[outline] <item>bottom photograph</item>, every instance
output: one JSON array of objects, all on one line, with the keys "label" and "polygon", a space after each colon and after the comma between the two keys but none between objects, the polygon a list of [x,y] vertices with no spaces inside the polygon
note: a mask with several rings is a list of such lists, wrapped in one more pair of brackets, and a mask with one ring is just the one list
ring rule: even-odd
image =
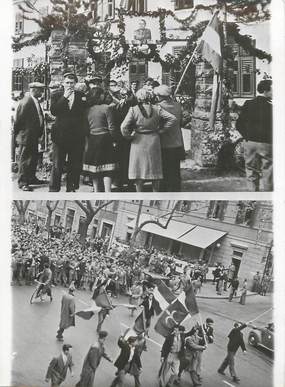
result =
[{"label": "bottom photograph", "polygon": [[14,200],[12,204],[11,259],[12,327],[12,349],[11,386],[119,387],[226,386],[273,387],[274,343],[273,299],[274,283],[274,247],[272,227],[273,207],[271,201],[194,201],[152,200],[42,201]]}]

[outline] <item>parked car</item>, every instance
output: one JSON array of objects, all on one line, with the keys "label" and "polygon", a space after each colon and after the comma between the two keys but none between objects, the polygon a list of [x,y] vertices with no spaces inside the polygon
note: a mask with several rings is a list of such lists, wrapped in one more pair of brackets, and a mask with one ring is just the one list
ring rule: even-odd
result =
[{"label": "parked car", "polygon": [[274,350],[274,325],[273,323],[269,323],[266,327],[260,327],[252,326],[251,325],[252,329],[249,333],[248,338],[248,342],[251,346],[258,347],[260,346],[265,348],[273,352]]}]

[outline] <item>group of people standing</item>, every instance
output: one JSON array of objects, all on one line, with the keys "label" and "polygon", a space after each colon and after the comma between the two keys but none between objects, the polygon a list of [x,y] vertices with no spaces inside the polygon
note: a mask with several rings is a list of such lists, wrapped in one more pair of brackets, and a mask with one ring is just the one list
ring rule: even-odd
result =
[{"label": "group of people standing", "polygon": [[[110,81],[109,90],[102,88],[102,79],[95,76],[86,78],[84,88],[78,86],[77,76],[72,73],[65,73],[62,85],[57,85],[55,90],[51,92],[50,112],[54,119],[51,130],[52,150],[52,166],[49,187],[50,192],[60,192],[62,174],[66,170],[66,192],[74,192],[79,188],[81,175],[85,176],[83,181],[93,185],[94,192],[110,192],[114,184],[121,191],[126,184],[129,190],[134,183],[137,192],[141,192],[146,181],[151,182],[153,191],[181,191],[180,161],[184,159],[184,148],[181,128],[182,112],[181,105],[172,98],[172,90],[167,85],[162,85],[150,78],[146,80],[143,87],[137,91],[138,84],[133,82],[130,89],[119,89],[115,81]],[[30,93],[19,102],[14,121],[14,134],[20,147],[19,158],[19,175],[18,182],[19,188],[25,191],[32,191],[32,185],[46,183],[36,177],[39,138],[43,135],[44,121],[43,111],[39,102],[44,90],[44,84],[36,82],[30,84]]]}]

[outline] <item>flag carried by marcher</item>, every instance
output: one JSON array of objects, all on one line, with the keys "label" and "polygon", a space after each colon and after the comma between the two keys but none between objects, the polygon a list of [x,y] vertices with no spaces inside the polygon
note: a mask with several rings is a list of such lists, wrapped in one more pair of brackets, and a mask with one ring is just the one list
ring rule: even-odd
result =
[{"label": "flag carried by marcher", "polygon": [[145,313],[143,308],[136,318],[132,327],[127,329],[125,332],[124,337],[124,338],[126,341],[128,337],[132,336],[136,336],[141,334],[145,332],[146,328]]},{"label": "flag carried by marcher", "polygon": [[154,328],[156,332],[165,337],[170,333],[175,325],[182,323],[182,322],[187,316],[189,312],[183,304],[179,299],[177,299],[167,307],[163,312],[159,318]]},{"label": "flag carried by marcher", "polygon": [[105,282],[95,288],[93,294],[92,298],[95,302],[96,305],[102,308],[112,309],[113,307],[105,289]]},{"label": "flag carried by marcher", "polygon": [[222,70],[222,49],[220,29],[220,23],[218,17],[219,10],[213,16],[203,33],[199,44],[197,48],[197,53],[201,55],[207,62],[209,62],[215,71],[220,74]]},{"label": "flag carried by marcher", "polygon": [[161,280],[158,284],[154,289],[153,294],[155,300],[154,307],[155,312],[157,315],[159,314],[169,306],[169,304],[173,302],[176,298],[169,288],[167,286],[164,281]]},{"label": "flag carried by marcher", "polygon": [[99,307],[94,303],[93,305],[88,308],[86,308],[75,313],[75,315],[82,318],[86,320],[90,320],[93,316],[101,310],[101,307]]}]

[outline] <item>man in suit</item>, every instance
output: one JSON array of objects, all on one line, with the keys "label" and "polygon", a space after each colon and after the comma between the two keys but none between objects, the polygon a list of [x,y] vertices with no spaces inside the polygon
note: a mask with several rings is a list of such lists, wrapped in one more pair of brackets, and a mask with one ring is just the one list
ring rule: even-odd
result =
[{"label": "man in suit", "polygon": [[81,92],[75,90],[75,85],[77,81],[76,75],[71,73],[66,73],[64,76],[64,90],[55,92],[51,97],[51,114],[56,117],[52,132],[52,139],[53,143],[52,158],[53,163],[49,186],[49,192],[59,192],[61,187],[61,178],[65,162],[67,156],[67,169],[66,192],[75,192],[79,187],[79,181],[82,168],[82,161],[85,142],[88,132],[87,118],[85,114],[86,106],[86,96]]},{"label": "man in suit", "polygon": [[63,331],[71,326],[75,326],[75,305],[74,294],[75,288],[73,283],[73,281],[69,287],[69,291],[62,296],[61,305],[61,313],[59,327],[56,337],[59,341],[63,341]]},{"label": "man in suit", "polygon": [[180,325],[175,325],[172,331],[166,338],[162,347],[161,354],[161,367],[159,373],[159,379],[160,387],[164,387],[167,386],[172,387],[176,384],[178,384],[179,379],[178,375],[179,371],[180,360],[184,358],[185,342],[185,336],[183,331],[183,327],[178,326]]},{"label": "man in suit", "polygon": [[67,369],[69,368],[72,377],[73,375],[72,368],[73,366],[72,357],[70,353],[70,348],[72,348],[72,346],[68,344],[64,344],[62,347],[62,351],[60,355],[58,357],[54,357],[51,361],[48,368],[46,376],[46,382],[50,382],[48,381],[51,380],[51,387],[58,387],[65,380],[67,373]]},{"label": "man in suit", "polygon": [[258,85],[257,89],[260,95],[253,99],[245,102],[242,108],[241,113],[236,123],[236,127],[243,137],[245,141],[244,146],[245,168],[248,181],[248,188],[252,191],[273,191],[273,185],[272,140],[272,81],[268,79],[261,81]]},{"label": "man in suit", "polygon": [[154,316],[155,310],[155,304],[156,300],[154,299],[153,292],[154,288],[149,288],[148,292],[149,292],[147,296],[146,296],[141,304],[144,308],[146,325],[146,334],[149,338],[149,330],[151,322],[151,318]]},{"label": "man in suit", "polygon": [[146,21],[143,19],[141,19],[139,23],[139,29],[135,30],[134,35],[134,40],[140,42],[140,44],[147,44],[152,39],[151,34],[151,30],[147,28],[146,27]]},{"label": "man in suit", "polygon": [[44,85],[38,82],[34,82],[29,85],[30,90],[29,95],[25,97],[19,102],[16,113],[14,124],[14,134],[17,144],[20,146],[19,157],[18,186],[22,191],[30,191],[34,190],[29,185],[36,184],[42,184],[45,182],[38,179],[35,174],[38,160],[38,152],[39,138],[43,135],[44,127],[44,115],[39,100],[44,92]]},{"label": "man in suit", "polygon": [[[139,347],[136,348],[136,344],[137,338],[131,335],[126,341],[123,337],[120,337],[118,341],[118,345],[121,349],[120,354],[114,364],[117,368],[116,376],[111,385],[111,387],[123,387],[126,373],[130,373],[134,376],[135,382],[135,387],[140,387],[139,375],[142,366],[140,358],[141,354],[141,351]],[[135,369],[138,372],[134,372]]]},{"label": "man in suit", "polygon": [[237,377],[235,369],[235,361],[234,363],[236,353],[239,348],[240,347],[241,347],[244,354],[246,353],[246,349],[245,344],[243,338],[243,334],[241,331],[248,325],[239,323],[235,322],[237,323],[234,323],[234,327],[230,332],[228,336],[229,340],[227,347],[227,355],[218,370],[218,374],[225,375],[224,370],[229,366],[230,373],[232,377],[234,382],[239,383],[240,379]]}]

